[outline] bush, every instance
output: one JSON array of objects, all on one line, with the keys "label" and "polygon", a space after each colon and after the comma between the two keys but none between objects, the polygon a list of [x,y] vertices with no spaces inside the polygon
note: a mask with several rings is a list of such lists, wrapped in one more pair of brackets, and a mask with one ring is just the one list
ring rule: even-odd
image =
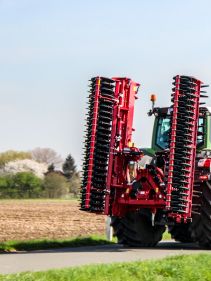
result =
[{"label": "bush", "polygon": [[17,173],[17,174],[13,176],[14,185],[15,187],[18,191],[18,197],[21,198],[36,198],[41,197],[42,189],[42,180],[36,176],[32,173],[28,172],[20,172],[22,173]]},{"label": "bush", "polygon": [[32,173],[28,172],[21,172],[14,175],[9,175],[2,177],[0,177],[0,198],[15,198],[19,199],[24,198],[37,198],[41,197],[42,193],[42,180],[36,176]]},{"label": "bush", "polygon": [[[51,172],[47,174],[43,180],[39,178],[31,172],[20,172],[14,175],[6,175],[0,177],[0,199],[17,199],[40,198],[60,198],[68,194],[70,188],[70,184],[65,177],[57,172]],[[74,195],[78,195],[78,177],[73,178],[73,182],[71,182],[72,186],[71,187],[71,191]]]},{"label": "bush", "polygon": [[56,173],[58,172],[50,172],[52,173],[48,173],[45,178],[43,184],[43,192],[45,197],[50,198],[60,198],[68,194],[68,184],[66,178],[61,174]]},{"label": "bush", "polygon": [[17,196],[17,191],[14,187],[13,180],[12,176],[8,175],[6,176],[4,176],[0,177],[0,197],[1,199],[12,198],[16,198]]}]

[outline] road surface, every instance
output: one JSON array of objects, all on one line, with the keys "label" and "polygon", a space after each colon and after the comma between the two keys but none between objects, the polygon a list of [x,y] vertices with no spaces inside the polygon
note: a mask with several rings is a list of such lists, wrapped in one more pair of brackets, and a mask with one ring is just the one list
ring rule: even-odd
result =
[{"label": "road surface", "polygon": [[75,248],[69,248],[61,249],[30,252],[8,253],[0,254],[0,274],[15,273],[27,271],[41,271],[50,269],[54,269],[84,265],[91,264],[96,264],[118,262],[138,261],[142,260],[162,258],[173,255],[182,254],[194,254],[203,252],[207,253],[211,253],[211,251],[200,249],[196,244],[185,244],[169,241],[165,242],[160,242],[157,247],[149,249],[150,248],[126,248],[120,245],[114,244],[115,245],[94,246]]}]

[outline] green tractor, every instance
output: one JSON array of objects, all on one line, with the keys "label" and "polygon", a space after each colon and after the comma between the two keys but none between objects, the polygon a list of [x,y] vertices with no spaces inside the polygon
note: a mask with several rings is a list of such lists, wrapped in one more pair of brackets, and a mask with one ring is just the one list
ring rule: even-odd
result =
[{"label": "green tractor", "polygon": [[[211,182],[209,179],[205,181],[195,181],[194,189],[192,217],[193,219],[191,223],[182,224],[180,223],[167,226],[172,238],[178,241],[185,243],[199,241],[199,244],[206,247],[210,245],[211,241]],[[149,115],[154,115],[154,123],[152,135],[151,148],[141,148],[145,155],[139,163],[142,167],[147,164],[152,163],[157,166],[159,166],[159,159],[156,154],[165,150],[168,150],[169,146],[170,115],[170,108],[166,107],[162,108],[154,108],[150,110]],[[200,107],[200,116],[198,120],[197,147],[197,157],[198,161],[211,155],[211,107]],[[198,165],[196,160],[196,168],[195,172],[197,177],[200,169],[205,166],[197,167]],[[202,165],[203,161],[201,161]]]}]

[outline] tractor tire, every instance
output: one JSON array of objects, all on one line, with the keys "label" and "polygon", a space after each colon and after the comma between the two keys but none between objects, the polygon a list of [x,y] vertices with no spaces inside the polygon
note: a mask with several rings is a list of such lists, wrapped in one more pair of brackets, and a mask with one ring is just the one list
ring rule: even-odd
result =
[{"label": "tractor tire", "polygon": [[171,238],[175,240],[176,241],[184,243],[189,243],[194,242],[194,241],[191,235],[191,226],[188,222],[187,224],[181,223],[183,224],[177,224],[170,226],[168,226],[168,231],[171,235]]},{"label": "tractor tire", "polygon": [[198,243],[200,247],[210,249],[211,247],[211,181],[209,181],[201,183],[201,189],[202,193],[201,198],[201,210],[199,215],[193,215],[191,229],[192,227],[192,236],[194,240],[194,241],[198,242]]},{"label": "tractor tire", "polygon": [[122,244],[126,246],[137,247],[153,247],[162,239],[162,235],[165,230],[165,226],[152,226],[152,224],[150,216],[139,212],[129,212],[126,216],[122,218],[112,217],[111,224],[114,230],[114,234],[117,238],[119,244]]}]

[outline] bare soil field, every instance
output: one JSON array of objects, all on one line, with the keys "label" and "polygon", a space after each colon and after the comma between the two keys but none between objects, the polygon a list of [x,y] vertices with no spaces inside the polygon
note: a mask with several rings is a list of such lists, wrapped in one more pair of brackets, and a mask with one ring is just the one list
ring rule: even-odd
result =
[{"label": "bare soil field", "polygon": [[105,216],[86,213],[79,210],[79,202],[72,200],[0,200],[0,241],[2,242],[12,240],[24,240],[49,238],[53,239],[60,238],[66,238],[82,236],[87,236],[93,234],[105,234]]}]

